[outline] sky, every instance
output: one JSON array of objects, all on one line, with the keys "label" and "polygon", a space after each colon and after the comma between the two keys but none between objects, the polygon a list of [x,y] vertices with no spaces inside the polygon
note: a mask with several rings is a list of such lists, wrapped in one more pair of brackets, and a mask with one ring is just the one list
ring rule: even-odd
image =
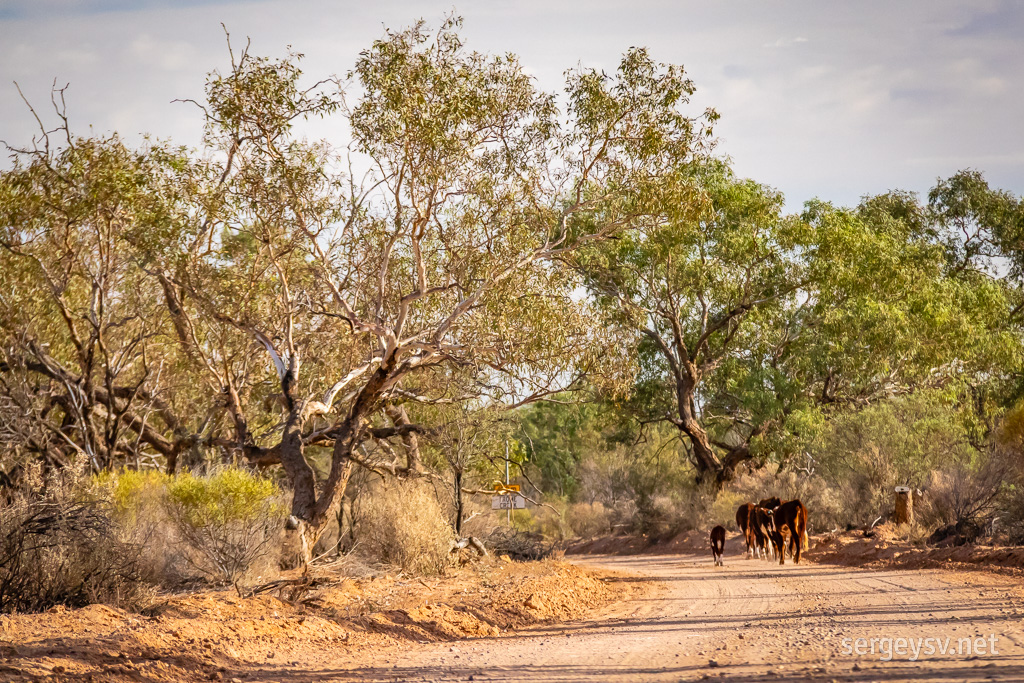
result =
[{"label": "sky", "polygon": [[[75,133],[117,133],[136,143],[144,133],[192,146],[199,142],[202,124],[196,110],[173,99],[202,98],[205,73],[229,65],[222,22],[237,45],[250,38],[253,53],[281,57],[289,46],[306,55],[302,68],[313,79],[349,71],[359,52],[390,28],[402,28],[423,17],[434,28],[453,10],[464,17],[464,37],[468,48],[491,53],[515,52],[543,90],[560,91],[565,70],[582,65],[613,72],[622,53],[631,46],[647,46],[658,61],[683,64],[698,88],[692,104],[695,115],[712,106],[723,116],[716,128],[720,151],[732,158],[735,171],[783,191],[790,211],[815,197],[847,206],[864,196],[897,188],[926,193],[936,180],[968,167],[982,171],[993,186],[1024,195],[1024,0],[802,1],[753,2],[641,0],[634,1],[480,0],[458,3],[403,0],[319,1],[305,0],[0,0],[0,139],[18,147],[29,143],[37,125],[16,91],[15,80],[35,107],[45,113],[52,84],[67,85],[67,110]],[[343,144],[341,128],[325,133]]]}]

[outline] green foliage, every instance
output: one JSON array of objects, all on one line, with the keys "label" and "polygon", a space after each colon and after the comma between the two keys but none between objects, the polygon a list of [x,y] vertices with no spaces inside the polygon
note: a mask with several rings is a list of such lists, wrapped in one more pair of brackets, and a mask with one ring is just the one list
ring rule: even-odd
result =
[{"label": "green foliage", "polygon": [[947,179],[941,179],[928,195],[928,208],[944,246],[949,268],[954,270],[970,266],[981,267],[996,272],[998,259],[1008,258],[1012,266],[1012,274],[1019,283],[1024,272],[1021,248],[1024,244],[1024,204],[1010,192],[990,188],[980,171],[967,169],[959,172]]},{"label": "green foliage", "polygon": [[574,497],[579,492],[578,470],[584,455],[593,453],[606,446],[606,436],[603,428],[608,414],[593,404],[542,403],[523,410],[521,416],[521,441],[531,466],[539,473],[543,489],[558,496]]},{"label": "green foliage", "polygon": [[972,443],[962,415],[963,407],[950,402],[949,397],[937,392],[924,392],[878,403],[858,411],[841,414],[831,420],[812,451],[817,463],[836,482],[862,477],[868,477],[874,487],[886,493],[895,485],[922,487],[926,484],[930,473],[959,463],[970,464],[978,460],[981,454]]},{"label": "green foliage", "polygon": [[203,476],[183,473],[170,480],[167,486],[167,510],[178,532],[192,552],[189,559],[196,568],[213,577],[233,583],[243,579],[262,560],[268,560],[286,511],[280,497],[280,492],[274,483],[249,471],[235,468],[224,468]]},{"label": "green foliage", "polygon": [[995,386],[1021,363],[1022,334],[1016,314],[1020,292],[973,256],[952,264],[949,257],[950,226],[966,211],[979,223],[1010,219],[1016,199],[973,184],[967,189],[983,195],[985,210],[953,201],[950,186],[963,195],[963,177],[939,184],[930,207],[922,206],[914,194],[896,191],[866,199],[854,210],[812,200],[800,217],[781,215],[782,197],[766,186],[734,177],[726,164],[715,162],[689,168],[674,181],[700,197],[667,214],[669,219],[579,254],[576,260],[591,294],[623,334],[632,334],[637,377],[627,407],[642,420],[665,419],[675,423],[692,445],[700,472],[721,470],[725,456],[784,459],[797,452],[808,431],[847,408],[954,381],[970,386]]},{"label": "green foliage", "polygon": [[155,507],[162,504],[169,483],[172,479],[159,470],[137,470],[123,469],[115,471],[107,470],[93,477],[93,483],[110,503],[115,514],[128,525],[137,524],[142,517]]},{"label": "green foliage", "polygon": [[180,521],[198,529],[236,523],[245,523],[267,514],[280,517],[284,511],[276,499],[280,492],[274,482],[243,469],[225,468],[203,477],[186,472],[171,479],[167,487],[168,503],[177,510]]},{"label": "green foliage", "polygon": [[527,448],[530,479],[554,500],[560,500],[564,514],[552,516],[547,510],[528,511],[520,516],[528,529],[558,536],[568,533],[592,533],[597,526],[609,530],[615,525],[642,533],[662,535],[678,529],[687,514],[695,514],[700,495],[694,494],[694,468],[675,429],[666,425],[652,425],[642,430],[617,404],[596,402],[579,405],[556,403],[535,404],[521,411],[522,442]]}]

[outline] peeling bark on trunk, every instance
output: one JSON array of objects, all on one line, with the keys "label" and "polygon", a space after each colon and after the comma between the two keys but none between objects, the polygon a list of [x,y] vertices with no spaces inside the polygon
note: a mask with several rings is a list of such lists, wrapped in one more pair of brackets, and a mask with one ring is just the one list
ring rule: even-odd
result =
[{"label": "peeling bark on trunk", "polygon": [[289,475],[295,488],[292,509],[292,513],[300,522],[302,561],[309,562],[313,548],[334,516],[344,494],[354,466],[351,454],[368,435],[369,419],[384,393],[395,379],[391,375],[397,365],[397,357],[392,353],[381,364],[371,376],[353,402],[345,419],[333,434],[335,438],[330,473],[317,497],[312,469],[303,457],[301,435],[303,406],[297,404],[289,414],[281,449],[282,465],[287,458],[291,460],[295,475],[289,469]]}]

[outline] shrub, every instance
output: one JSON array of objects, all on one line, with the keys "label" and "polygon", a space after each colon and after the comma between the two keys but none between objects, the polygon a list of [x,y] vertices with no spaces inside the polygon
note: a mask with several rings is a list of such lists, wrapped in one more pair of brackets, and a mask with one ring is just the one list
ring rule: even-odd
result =
[{"label": "shrub", "polygon": [[95,483],[109,500],[116,515],[127,525],[134,525],[154,516],[154,512],[161,506],[170,477],[159,470],[133,470],[126,469],[117,471],[108,471],[96,476]]},{"label": "shrub", "polygon": [[273,482],[245,470],[234,468],[225,468],[203,476],[181,473],[171,480],[167,486],[166,509],[178,533],[191,552],[187,557],[196,568],[209,576],[233,583],[243,579],[260,561],[267,560],[281,529],[285,509],[281,502],[279,490]]},{"label": "shrub", "polygon": [[927,489],[927,505],[919,516],[923,522],[933,525],[945,524],[950,525],[959,533],[965,529],[982,528],[993,513],[1007,473],[1002,462],[991,457],[983,465],[976,467],[960,464],[933,473]]},{"label": "shrub", "polygon": [[542,534],[506,526],[499,526],[492,529],[484,538],[485,546],[490,549],[496,556],[507,556],[511,559],[519,561],[528,561],[544,559],[552,555],[558,544],[554,541],[546,539]]},{"label": "shrub", "polygon": [[717,495],[712,484],[699,485],[689,482],[685,485],[676,486],[668,492],[651,495],[639,494],[636,499],[637,510],[633,520],[634,531],[659,539],[667,538],[681,532],[706,528],[712,515],[712,507]]},{"label": "shrub", "polygon": [[710,519],[707,526],[721,525],[733,530],[737,530],[736,519],[736,510],[743,503],[748,502],[742,494],[736,491],[728,490],[722,490],[712,505],[710,513]]},{"label": "shrub", "polygon": [[110,503],[112,519],[115,523],[118,536],[123,540],[139,548],[139,559],[146,575],[161,583],[167,584],[179,581],[190,571],[180,547],[181,543],[174,525],[168,517],[166,504],[167,488],[172,478],[158,470],[124,470],[106,471],[93,478],[93,489]]},{"label": "shrub", "polygon": [[569,506],[565,512],[566,521],[573,533],[578,536],[587,538],[609,533],[612,525],[612,511],[607,508],[600,502],[592,503],[576,503]]},{"label": "shrub", "polygon": [[512,527],[518,531],[526,533],[537,534],[545,538],[561,540],[574,534],[568,522],[567,507],[565,501],[555,497],[551,497],[541,506],[534,506],[526,509],[514,510],[512,514]]},{"label": "shrub", "polygon": [[119,539],[109,502],[86,491],[80,469],[73,468],[46,480],[43,494],[19,494],[0,510],[0,611],[39,611],[58,604],[77,607],[97,602],[128,608],[140,607],[148,595],[148,578],[139,559],[139,547]]},{"label": "shrub", "polygon": [[866,516],[873,515],[868,522],[878,516],[877,508],[872,508],[859,497],[854,484],[833,485],[819,475],[788,470],[780,471],[776,465],[772,465],[744,473],[733,482],[733,490],[741,494],[732,512],[735,516],[735,508],[742,502],[757,502],[765,498],[776,496],[783,500],[799,499],[808,510],[809,533],[813,533],[841,528]]},{"label": "shrub", "polygon": [[441,573],[450,565],[450,551],[453,539],[452,529],[446,520],[436,496],[426,487],[416,482],[392,482],[387,488],[381,488],[366,493],[355,514],[355,531],[356,543],[361,553],[373,560],[393,565],[409,572],[427,574]]}]

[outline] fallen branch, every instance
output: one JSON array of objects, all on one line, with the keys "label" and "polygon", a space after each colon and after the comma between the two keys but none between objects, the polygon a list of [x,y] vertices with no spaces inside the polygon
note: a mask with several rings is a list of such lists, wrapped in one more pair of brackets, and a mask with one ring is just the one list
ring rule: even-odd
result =
[{"label": "fallen branch", "polygon": [[452,553],[465,548],[471,546],[476,550],[481,557],[486,557],[488,554],[486,549],[481,541],[474,537],[470,536],[452,543],[450,551]]}]

